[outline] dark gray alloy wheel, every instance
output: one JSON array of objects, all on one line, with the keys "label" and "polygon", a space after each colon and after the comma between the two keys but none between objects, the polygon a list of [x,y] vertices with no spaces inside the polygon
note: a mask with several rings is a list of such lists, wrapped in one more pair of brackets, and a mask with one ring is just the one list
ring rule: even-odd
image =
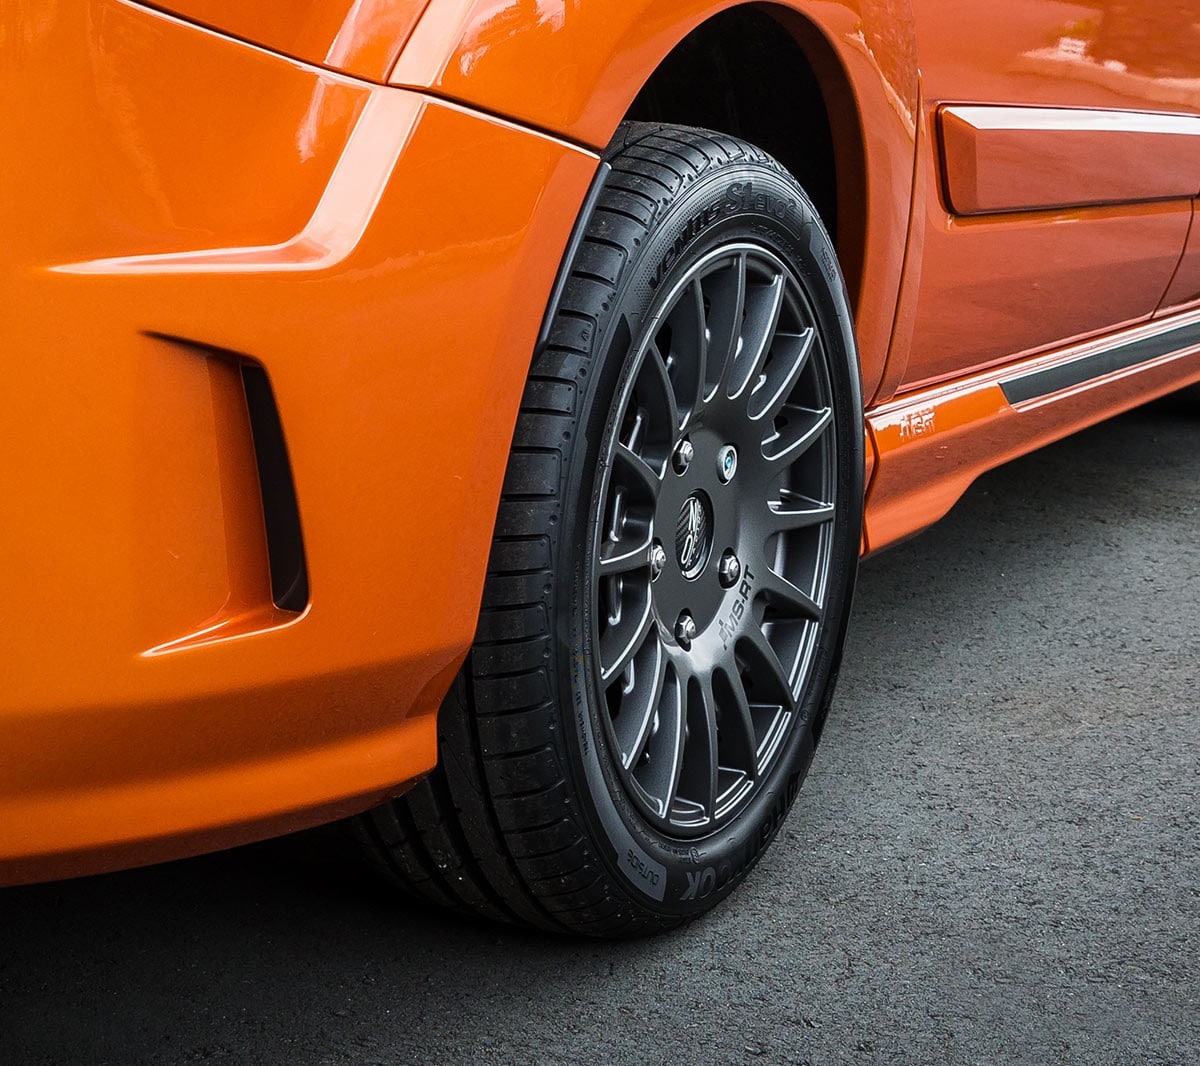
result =
[{"label": "dark gray alloy wheel", "polygon": [[770,250],[734,237],[717,245],[686,272],[656,308],[632,357],[631,373],[617,401],[605,450],[599,507],[591,531],[594,669],[603,697],[602,716],[620,780],[645,820],[666,835],[692,839],[738,817],[769,772],[792,726],[811,668],[831,564],[837,459],[827,358],[809,302],[792,269]]},{"label": "dark gray alloy wheel", "polygon": [[662,930],[708,909],[743,879],[778,830],[809,765],[833,692],[849,611],[860,540],[863,489],[862,414],[851,318],[831,242],[796,181],[762,151],[725,135],[686,128],[627,124],[611,146],[563,271],[534,360],[514,436],[475,644],[439,715],[439,768],[410,792],[357,820],[358,833],[383,870],[409,892],[442,905],[546,929],[625,937]]}]

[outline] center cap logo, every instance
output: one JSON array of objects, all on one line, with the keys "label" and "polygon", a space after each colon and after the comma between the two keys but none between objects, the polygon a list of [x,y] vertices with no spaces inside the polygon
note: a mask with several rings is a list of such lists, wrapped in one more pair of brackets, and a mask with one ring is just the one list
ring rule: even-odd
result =
[{"label": "center cap logo", "polygon": [[694,493],[685,500],[678,516],[675,544],[678,564],[686,578],[694,578],[702,571],[707,561],[711,543],[711,517],[708,503],[701,493]]}]

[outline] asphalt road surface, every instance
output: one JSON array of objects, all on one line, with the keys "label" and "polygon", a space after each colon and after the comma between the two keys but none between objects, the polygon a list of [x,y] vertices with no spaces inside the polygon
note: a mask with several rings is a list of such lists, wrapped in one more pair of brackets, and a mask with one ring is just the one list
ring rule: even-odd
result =
[{"label": "asphalt road surface", "polygon": [[0,892],[0,1062],[479,1063],[1198,1063],[1200,1047],[1200,408],[1166,400],[987,475],[936,529],[864,565],[842,686],[812,773],[780,837],[749,882],[715,914],[658,940],[622,945],[561,940],[449,919],[390,899],[323,832],[131,873]]}]

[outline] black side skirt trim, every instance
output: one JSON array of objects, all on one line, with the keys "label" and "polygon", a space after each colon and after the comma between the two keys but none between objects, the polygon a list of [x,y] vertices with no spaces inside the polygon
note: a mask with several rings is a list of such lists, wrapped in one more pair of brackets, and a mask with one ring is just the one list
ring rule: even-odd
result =
[{"label": "black side skirt trim", "polygon": [[1015,404],[1046,396],[1100,377],[1200,344],[1200,322],[1191,322],[1152,336],[1122,344],[1051,367],[1002,381],[1001,386],[1008,403]]}]

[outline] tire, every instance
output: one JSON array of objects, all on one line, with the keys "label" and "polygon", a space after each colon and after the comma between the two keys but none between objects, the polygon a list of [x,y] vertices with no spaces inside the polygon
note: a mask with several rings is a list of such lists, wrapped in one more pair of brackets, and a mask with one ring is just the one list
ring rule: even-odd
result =
[{"label": "tire", "polygon": [[851,315],[831,243],[804,191],[774,159],[731,137],[687,127],[624,125],[605,157],[611,167],[567,266],[525,389],[502,496],[475,643],[439,714],[440,766],[407,794],[358,819],[357,830],[379,865],[410,893],[447,907],[541,928],[602,936],[632,936],[665,930],[714,906],[744,878],[777,832],[807,770],[834,692],[858,559],[863,497],[862,410]]}]

